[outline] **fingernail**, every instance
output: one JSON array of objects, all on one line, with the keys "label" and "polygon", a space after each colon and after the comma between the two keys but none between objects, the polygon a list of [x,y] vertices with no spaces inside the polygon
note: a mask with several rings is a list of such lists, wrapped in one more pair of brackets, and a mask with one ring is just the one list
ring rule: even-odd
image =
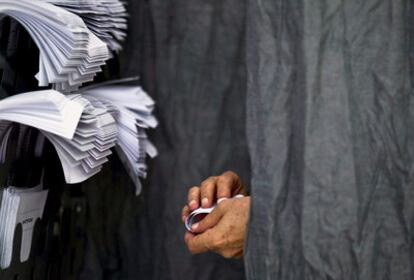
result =
[{"label": "fingernail", "polygon": [[227,198],[223,198],[225,197],[218,199],[217,204],[218,204],[226,200],[227,200]]},{"label": "fingernail", "polygon": [[202,201],[202,206],[205,207],[207,206],[209,201],[208,198],[203,198]]},{"label": "fingernail", "polygon": [[190,201],[189,205],[191,209],[193,209],[197,207],[197,202],[195,200],[191,200],[193,201]]},{"label": "fingernail", "polygon": [[200,223],[196,223],[191,226],[192,230],[196,230],[198,228],[199,224]]}]

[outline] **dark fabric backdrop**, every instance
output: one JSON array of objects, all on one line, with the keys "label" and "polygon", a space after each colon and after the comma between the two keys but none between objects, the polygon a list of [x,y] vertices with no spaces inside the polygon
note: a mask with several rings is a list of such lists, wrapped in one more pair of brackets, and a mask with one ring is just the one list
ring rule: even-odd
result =
[{"label": "dark fabric backdrop", "polygon": [[250,176],[250,168],[245,131],[246,70],[245,65],[245,3],[238,0],[147,1],[143,0],[131,0],[128,6],[131,15],[128,40],[121,58],[121,75],[126,76],[139,74],[143,85],[157,103],[156,113],[161,125],[151,136],[160,153],[159,157],[151,162],[151,172],[141,196],[135,197],[133,188],[119,161],[114,156],[103,173],[83,185],[89,202],[87,259],[82,279],[147,279],[203,280],[212,279],[235,280],[244,279],[243,261],[229,261],[212,254],[193,257],[187,252],[183,239],[184,229],[180,219],[181,209],[185,202],[188,188],[201,182],[204,178],[228,170],[238,172],[248,184]]},{"label": "dark fabric backdrop", "polygon": [[252,206],[246,262],[249,279],[269,279],[298,280],[323,279],[404,280],[413,279],[414,195],[413,181],[414,137],[413,60],[413,1],[393,0],[334,0],[330,1],[314,0],[249,0],[247,28],[248,110],[248,131],[252,163]]}]

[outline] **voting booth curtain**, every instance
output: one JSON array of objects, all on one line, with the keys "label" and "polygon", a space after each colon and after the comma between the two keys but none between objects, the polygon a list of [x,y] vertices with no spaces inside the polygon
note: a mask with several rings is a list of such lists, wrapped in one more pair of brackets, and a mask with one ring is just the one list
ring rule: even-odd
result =
[{"label": "voting booth curtain", "polygon": [[252,207],[246,260],[248,279],[408,279],[413,279],[414,188],[413,183],[414,136],[413,61],[413,1],[390,1],[376,0],[356,1],[250,0],[248,8],[247,32],[248,106],[248,129],[250,153],[252,160]]},{"label": "voting booth curtain", "polygon": [[145,88],[157,102],[157,113],[161,126],[151,135],[161,155],[151,162],[151,172],[141,196],[135,198],[132,184],[118,161],[110,162],[103,175],[83,185],[89,202],[88,242],[83,279],[206,279],[245,279],[242,261],[228,261],[212,254],[190,256],[183,243],[184,228],[180,220],[180,210],[186,199],[186,190],[206,177],[229,169],[239,173],[251,188],[252,206],[245,260],[248,279],[413,279],[413,209],[414,189],[412,185],[414,143],[412,90],[413,84],[413,2],[376,0],[356,1],[253,0],[187,1],[139,0],[128,3],[131,15],[129,35],[120,69],[122,75],[140,74]]}]

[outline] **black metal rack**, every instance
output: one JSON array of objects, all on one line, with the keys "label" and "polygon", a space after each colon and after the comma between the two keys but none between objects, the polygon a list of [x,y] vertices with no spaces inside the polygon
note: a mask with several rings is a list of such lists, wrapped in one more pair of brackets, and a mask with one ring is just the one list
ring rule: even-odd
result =
[{"label": "black metal rack", "polygon": [[[12,137],[15,144],[8,152],[6,163],[0,166],[0,187],[11,185],[18,187],[28,187],[37,185],[43,172],[43,184],[49,191],[48,197],[42,220],[37,220],[33,236],[30,259],[22,264],[19,259],[22,230],[21,225],[17,227],[14,241],[12,263],[10,267],[4,270],[0,269],[0,279],[4,280],[61,279],[78,279],[83,263],[84,249],[86,237],[85,229],[87,206],[80,185],[66,185],[60,162],[52,145],[46,141],[43,152],[40,157],[35,155],[33,142],[37,137],[38,132],[31,128],[15,124]],[[0,20],[0,99],[15,94],[39,89],[34,77],[38,70],[38,49],[24,29],[15,21],[7,17]]]}]

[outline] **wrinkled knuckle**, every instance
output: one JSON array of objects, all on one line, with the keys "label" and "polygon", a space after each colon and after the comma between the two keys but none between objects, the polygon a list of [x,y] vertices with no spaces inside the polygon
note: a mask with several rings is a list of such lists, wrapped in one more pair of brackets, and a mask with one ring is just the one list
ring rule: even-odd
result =
[{"label": "wrinkled knuckle", "polygon": [[213,182],[215,182],[217,178],[216,176],[211,176],[209,177],[202,182],[206,184]]},{"label": "wrinkled knuckle", "polygon": [[224,173],[227,177],[228,177],[233,180],[238,180],[239,178],[239,176],[234,172],[230,170],[229,170]]},{"label": "wrinkled knuckle", "polygon": [[219,178],[218,176],[217,182],[221,184],[231,184],[232,182],[232,181],[231,177],[225,176],[220,176]]},{"label": "wrinkled knuckle", "polygon": [[230,176],[237,176],[236,173],[230,170],[228,170],[224,172],[223,175]]}]

